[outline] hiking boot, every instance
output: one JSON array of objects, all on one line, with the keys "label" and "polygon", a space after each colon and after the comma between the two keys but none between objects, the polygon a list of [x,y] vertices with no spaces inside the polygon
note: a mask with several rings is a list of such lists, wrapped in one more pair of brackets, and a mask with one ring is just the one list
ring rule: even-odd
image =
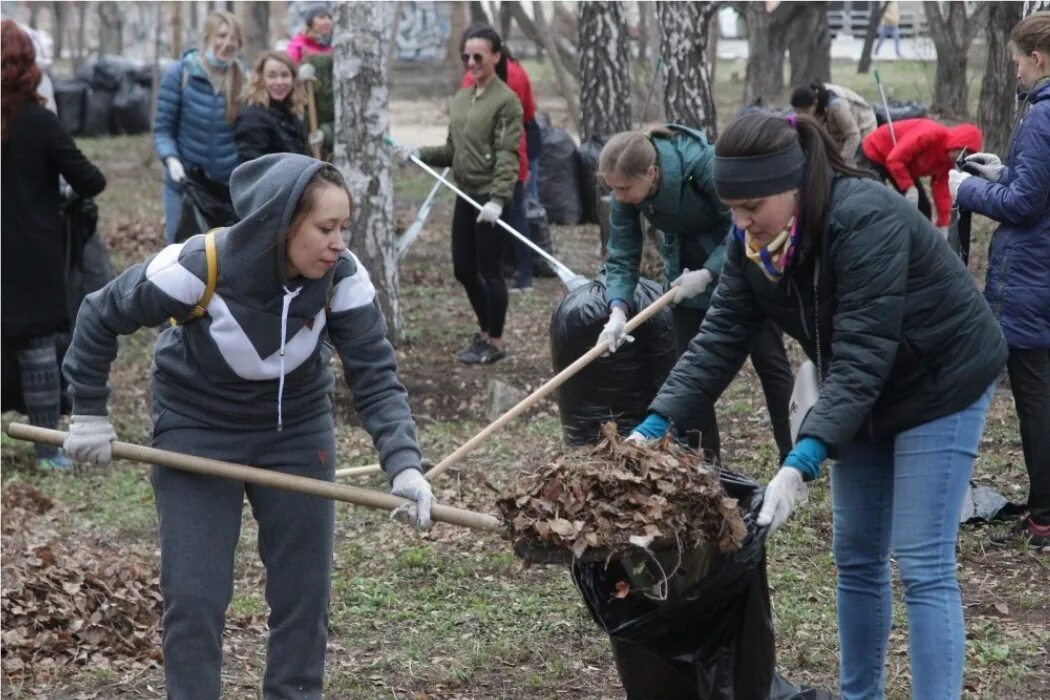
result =
[{"label": "hiking boot", "polygon": [[66,455],[63,450],[59,450],[53,457],[37,458],[36,463],[36,467],[37,471],[48,472],[72,472],[75,467],[73,460]]},{"label": "hiking boot", "polygon": [[496,348],[490,342],[482,341],[476,348],[469,348],[458,355],[459,361],[467,365],[478,364],[490,364],[498,361],[506,357],[506,350]]},{"label": "hiking boot", "polygon": [[1013,545],[1025,542],[1029,546],[1035,548],[1050,548],[1050,525],[1041,525],[1036,523],[1030,518],[1025,518],[1006,530],[991,533],[989,537],[992,544],[999,545]]},{"label": "hiking boot", "polygon": [[457,359],[466,364],[475,364],[476,362],[469,361],[469,358],[475,358],[479,354],[482,345],[487,345],[487,342],[482,339],[479,333],[475,333],[471,341],[468,346],[457,353]]}]

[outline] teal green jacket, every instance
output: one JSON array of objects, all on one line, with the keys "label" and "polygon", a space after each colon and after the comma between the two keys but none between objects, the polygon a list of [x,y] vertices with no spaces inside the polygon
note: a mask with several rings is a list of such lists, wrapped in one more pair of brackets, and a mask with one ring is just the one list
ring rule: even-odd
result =
[{"label": "teal green jacket", "polygon": [[[693,261],[692,269],[706,268],[717,278],[721,272],[725,254],[725,240],[731,225],[730,212],[715,193],[712,175],[714,148],[701,132],[675,125],[667,125],[675,134],[670,138],[653,135],[652,140],[657,151],[660,174],[659,189],[638,205],[613,202],[610,212],[610,234],[606,264],[607,301],[620,298],[630,306],[639,277],[639,268],[643,244],[642,215],[663,234],[660,252],[663,258],[667,285],[681,274],[684,262]],[[716,284],[712,283],[706,292],[684,302],[683,306],[707,310]]]}]

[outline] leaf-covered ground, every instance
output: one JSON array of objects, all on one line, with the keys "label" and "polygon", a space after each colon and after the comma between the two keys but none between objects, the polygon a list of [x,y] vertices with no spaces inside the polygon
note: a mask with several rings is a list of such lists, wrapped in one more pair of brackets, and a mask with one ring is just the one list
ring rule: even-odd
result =
[{"label": "leaf-covered ground", "polygon": [[[501,536],[439,525],[423,536],[388,521],[386,513],[341,505],[337,510],[337,538],[328,662],[328,697],[353,699],[622,698],[607,639],[588,615],[564,567],[524,567]],[[117,636],[140,633],[155,642],[157,553],[153,500],[144,466],[125,462],[71,476],[34,474],[29,447],[3,438],[4,698],[149,698],[163,696],[163,675],[152,652],[125,655]],[[453,357],[472,332],[473,316],[451,272],[448,233],[452,199],[442,194],[426,229],[402,264],[402,303],[409,340],[398,352],[401,375],[410,391],[425,455],[438,460],[483,428],[488,381],[497,378],[528,393],[552,375],[548,341],[549,318],[564,290],[556,279],[539,280],[534,294],[512,297],[506,336],[511,357],[491,367],[463,367]],[[1025,699],[1050,697],[1050,560],[1020,548],[991,548],[984,527],[965,527],[960,535],[960,574],[967,620],[966,698]],[[834,569],[830,551],[831,513],[826,481],[812,488],[810,502],[771,541],[767,558],[780,670],[794,682],[831,689],[837,686]],[[440,502],[495,514],[497,497],[508,492],[523,470],[549,464],[563,451],[556,404],[548,400],[496,435],[434,485]],[[84,140],[81,145],[103,166],[111,184],[100,200],[103,230],[120,268],[159,248],[162,238],[159,165],[143,166],[147,138]],[[8,659],[21,656],[28,626],[6,604],[47,578],[31,564],[33,546],[55,553],[62,580],[27,618],[80,617],[82,630],[93,614],[90,603],[76,598],[96,581],[128,599],[107,602],[122,612],[101,660],[61,665],[72,647],[49,654],[30,655],[31,666],[9,671]],[[225,646],[224,693],[230,698],[259,697],[265,652],[265,605],[251,513],[245,510]],[[774,474],[776,456],[758,380],[748,365],[717,404],[727,465],[762,482]],[[111,414],[122,440],[149,442],[148,374],[153,332],[142,332],[124,340],[112,376]],[[975,475],[1017,502],[1027,489],[1015,415],[1005,387],[994,398]],[[554,227],[559,256],[575,271],[590,275],[597,269],[597,226]],[[341,387],[337,405],[340,467],[374,463],[371,442],[354,420]],[[897,587],[894,624],[887,667],[888,697],[909,697],[906,620]],[[396,172],[398,205],[409,221],[430,186],[424,175]],[[981,280],[990,226],[978,223],[974,275]],[[106,574],[107,566],[133,566],[135,576]],[[387,488],[381,476],[358,480],[371,488]],[[720,68],[719,83],[732,81],[731,66]],[[37,489],[44,498],[26,497],[25,485]],[[95,654],[90,638],[81,648]]]}]

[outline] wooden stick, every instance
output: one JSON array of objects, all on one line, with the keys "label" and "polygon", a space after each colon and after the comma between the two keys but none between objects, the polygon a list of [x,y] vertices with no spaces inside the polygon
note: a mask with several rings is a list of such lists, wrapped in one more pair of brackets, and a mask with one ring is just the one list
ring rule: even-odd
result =
[{"label": "wooden stick", "polygon": [[[315,133],[318,129],[317,111],[315,102],[314,85],[315,79],[306,81],[308,105],[307,104],[311,134]],[[315,158],[321,160],[321,145],[315,145],[311,147]]]},{"label": "wooden stick", "polygon": [[[390,510],[412,501],[383,492],[216,460],[122,442],[115,440],[112,444],[112,457],[172,468],[195,473],[231,479],[384,510]],[[500,531],[504,529],[499,519],[491,515],[434,504],[432,515],[433,521],[490,531]],[[42,428],[19,423],[10,423],[6,433],[13,438],[61,447],[66,434],[61,431]]]}]

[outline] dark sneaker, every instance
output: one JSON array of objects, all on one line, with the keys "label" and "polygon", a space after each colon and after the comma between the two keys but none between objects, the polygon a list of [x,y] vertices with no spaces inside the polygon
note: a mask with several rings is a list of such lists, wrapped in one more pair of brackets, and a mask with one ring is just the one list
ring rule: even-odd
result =
[{"label": "dark sneaker", "polygon": [[1028,546],[1035,548],[1050,548],[1050,525],[1038,525],[1030,517],[1020,521],[1007,530],[991,533],[990,540],[995,545],[1013,545],[1026,542]]},{"label": "dark sneaker", "polygon": [[476,348],[469,348],[458,355],[460,362],[470,365],[477,364],[490,364],[498,361],[506,357],[506,351],[498,348],[483,340]]},{"label": "dark sneaker", "polygon": [[482,339],[479,333],[475,333],[471,341],[467,347],[457,353],[457,359],[466,364],[477,364],[476,360],[471,362],[470,358],[476,358],[481,349],[482,345],[487,345],[488,343]]}]

